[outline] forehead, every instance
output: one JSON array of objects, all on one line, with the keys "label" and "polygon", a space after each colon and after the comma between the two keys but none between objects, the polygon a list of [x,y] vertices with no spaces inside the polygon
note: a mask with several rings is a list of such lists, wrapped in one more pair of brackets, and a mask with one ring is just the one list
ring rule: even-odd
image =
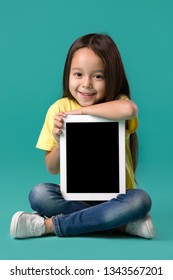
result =
[{"label": "forehead", "polygon": [[98,67],[102,69],[102,70],[104,69],[104,65],[102,59],[93,51],[89,48],[82,48],[78,50],[77,50],[74,55],[72,59],[71,66],[72,67],[89,67],[87,66],[94,67]]}]

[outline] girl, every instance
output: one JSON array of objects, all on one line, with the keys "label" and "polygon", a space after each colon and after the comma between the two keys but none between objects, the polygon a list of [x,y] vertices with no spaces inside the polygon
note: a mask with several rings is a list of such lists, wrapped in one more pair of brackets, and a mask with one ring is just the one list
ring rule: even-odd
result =
[{"label": "girl", "polygon": [[37,147],[46,151],[45,160],[46,166],[49,172],[57,175],[60,171],[60,152],[59,139],[63,129],[64,118],[69,114],[88,114],[118,120],[126,120],[126,176],[127,190],[126,194],[121,194],[111,200],[100,202],[66,201],[62,196],[59,185],[45,183],[35,186],[31,192],[29,198],[32,209],[38,212],[30,214],[22,211],[15,213],[11,222],[10,233],[13,238],[24,238],[41,236],[49,234],[54,234],[60,237],[73,236],[99,231],[104,231],[116,229],[127,233],[145,238],[154,238],[155,232],[149,212],[151,208],[151,200],[147,193],[140,189],[135,189],[135,183],[134,174],[137,162],[137,141],[135,132],[138,126],[137,111],[137,107],[130,97],[130,92],[128,83],[120,54],[116,45],[110,36],[101,34],[89,34],[79,38],[74,42],[69,50],[65,63],[63,79],[63,97],[52,105],[49,109],[41,132],[38,140]]}]

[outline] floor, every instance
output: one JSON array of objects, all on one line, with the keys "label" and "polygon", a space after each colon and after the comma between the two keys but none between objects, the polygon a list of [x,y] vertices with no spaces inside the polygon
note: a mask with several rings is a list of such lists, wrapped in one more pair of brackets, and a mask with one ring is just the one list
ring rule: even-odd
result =
[{"label": "floor", "polygon": [[[142,177],[143,169],[138,174],[142,185],[145,185],[148,175],[150,178],[150,183],[146,188],[153,200],[153,205],[151,213],[152,217],[157,233],[156,239],[148,240],[141,238],[125,235],[119,233],[113,235],[93,234],[85,236],[66,238],[49,237],[20,240],[12,240],[9,235],[9,228],[12,215],[19,210],[31,211],[27,197],[30,187],[34,185],[45,171],[35,163],[34,167],[31,163],[27,163],[23,169],[22,175],[19,176],[17,170],[20,166],[15,165],[13,176],[9,176],[7,181],[7,174],[2,173],[1,182],[3,195],[1,197],[1,213],[0,220],[1,224],[0,245],[0,260],[33,260],[61,260],[91,259],[98,260],[117,260],[150,259],[154,260],[158,259],[162,260],[173,259],[173,241],[172,196],[162,190],[163,179],[159,176],[157,179],[145,173]],[[26,176],[30,170],[34,170],[32,176]],[[49,175],[42,176],[44,180],[50,180]],[[20,182],[24,182],[22,186]],[[157,193],[155,190],[157,186]]]}]

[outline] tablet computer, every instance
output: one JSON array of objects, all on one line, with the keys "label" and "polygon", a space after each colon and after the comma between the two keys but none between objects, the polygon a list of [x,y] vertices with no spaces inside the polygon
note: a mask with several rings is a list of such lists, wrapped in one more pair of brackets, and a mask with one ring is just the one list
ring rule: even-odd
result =
[{"label": "tablet computer", "polygon": [[84,201],[101,200],[105,201],[115,197],[119,194],[126,192],[125,173],[125,121],[115,121],[99,117],[88,115],[68,115],[64,120],[64,125],[60,139],[60,186],[63,197],[67,200],[80,200]]}]

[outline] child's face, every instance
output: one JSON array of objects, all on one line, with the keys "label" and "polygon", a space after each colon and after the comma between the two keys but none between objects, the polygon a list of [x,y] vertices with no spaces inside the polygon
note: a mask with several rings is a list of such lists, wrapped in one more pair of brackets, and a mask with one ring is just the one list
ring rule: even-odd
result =
[{"label": "child's face", "polygon": [[71,65],[69,80],[69,89],[72,95],[82,107],[89,106],[97,103],[105,97],[106,93],[106,87],[104,70],[104,65],[102,59],[97,55],[89,48],[80,48],[74,55]]}]

